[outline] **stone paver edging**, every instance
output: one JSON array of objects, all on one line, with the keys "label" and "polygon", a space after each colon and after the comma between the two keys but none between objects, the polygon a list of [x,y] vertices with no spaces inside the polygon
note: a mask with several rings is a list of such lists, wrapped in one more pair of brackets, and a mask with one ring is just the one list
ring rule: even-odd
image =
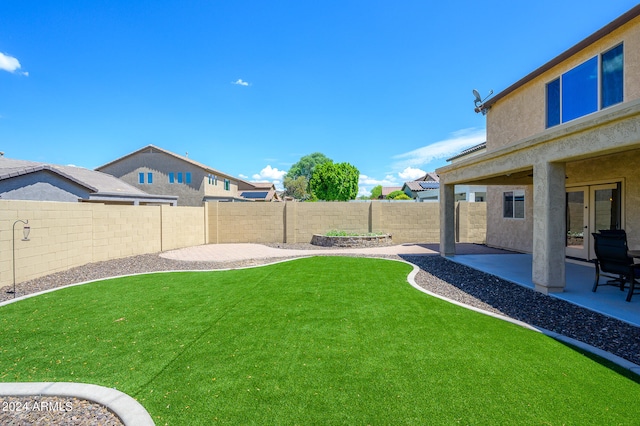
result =
[{"label": "stone paver edging", "polygon": [[18,383],[0,383],[0,395],[9,396],[41,396],[72,397],[92,401],[107,407],[118,416],[125,425],[155,426],[155,424],[149,414],[140,403],[128,395],[118,390],[92,384],[60,382],[22,382]]}]

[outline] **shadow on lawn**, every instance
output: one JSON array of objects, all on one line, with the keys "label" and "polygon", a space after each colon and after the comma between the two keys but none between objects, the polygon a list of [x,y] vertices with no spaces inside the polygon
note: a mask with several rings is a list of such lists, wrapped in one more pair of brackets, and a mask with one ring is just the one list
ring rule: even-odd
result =
[{"label": "shadow on lawn", "polygon": [[[446,296],[461,292],[493,307],[504,315],[588,344],[623,358],[636,364],[640,364],[640,328],[559,299],[548,296],[497,277],[454,262],[440,256],[419,256],[401,255],[403,259],[418,266],[423,271],[442,281],[432,288],[426,283],[425,288],[439,294],[446,288]],[[590,357],[601,359],[591,353]]]}]

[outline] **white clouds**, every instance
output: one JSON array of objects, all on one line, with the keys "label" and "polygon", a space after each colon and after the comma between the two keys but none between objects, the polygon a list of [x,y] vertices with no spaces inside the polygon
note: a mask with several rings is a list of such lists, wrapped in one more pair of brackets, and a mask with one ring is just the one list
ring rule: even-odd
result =
[{"label": "white clouds", "polygon": [[404,181],[412,181],[424,176],[426,173],[425,171],[418,168],[407,167],[403,171],[398,173],[398,176]]},{"label": "white clouds", "polygon": [[358,185],[359,184],[358,196],[369,196],[373,187],[380,185],[384,187],[395,186],[402,186],[402,182],[399,182],[397,178],[391,174],[387,175],[382,179],[376,179],[360,173]]},{"label": "white clouds", "polygon": [[465,129],[452,133],[448,139],[442,140],[403,154],[395,155],[394,169],[404,169],[416,167],[424,167],[434,160],[446,159],[455,155],[466,149],[483,142],[486,140],[486,133],[485,129]]},{"label": "white clouds", "polygon": [[273,168],[269,165],[268,165],[260,171],[260,173],[252,175],[252,178],[256,180],[260,179],[267,180],[277,180],[281,181],[287,173],[286,171],[278,170],[277,168]]},{"label": "white clouds", "polygon": [[285,176],[287,172],[282,170],[278,170],[277,168],[272,168],[269,164],[260,171],[260,172],[253,175],[252,178],[254,182],[266,182],[264,181],[272,182],[275,186],[277,190],[281,190],[284,188],[282,183]]},{"label": "white clouds", "polygon": [[397,179],[393,175],[389,175],[385,176],[385,178],[381,180],[373,178],[363,174],[360,174],[359,179],[359,185],[373,187],[378,185],[385,186],[399,186],[401,185]]},{"label": "white clouds", "polygon": [[425,170],[432,171],[443,165],[443,160],[453,156],[468,148],[486,141],[486,130],[471,128],[453,132],[448,138],[405,153],[392,156],[393,161],[391,168],[395,174],[388,174],[382,179],[378,179],[364,175],[360,175],[359,184],[359,195],[367,195],[374,186],[380,185],[384,187],[401,186],[406,182],[420,178],[426,174]]},{"label": "white clouds", "polygon": [[232,84],[237,85],[243,86],[245,87],[250,86],[250,83],[247,82],[242,80],[243,79],[239,79],[234,82],[232,82]]},{"label": "white clouds", "polygon": [[[9,72],[14,73],[19,70],[21,66],[18,60],[14,57],[5,54],[0,51],[0,70],[4,70]],[[21,72],[22,75],[28,76],[28,72]]]}]

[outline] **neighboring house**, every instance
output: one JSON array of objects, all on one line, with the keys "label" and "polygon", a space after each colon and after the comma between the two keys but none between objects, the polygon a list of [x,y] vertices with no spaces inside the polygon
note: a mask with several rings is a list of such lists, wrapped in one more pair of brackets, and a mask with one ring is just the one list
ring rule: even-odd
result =
[{"label": "neighboring house", "polygon": [[594,258],[592,233],[604,229],[622,228],[626,230],[631,249],[640,246],[640,169],[635,165],[640,163],[640,4],[609,24],[542,66],[479,106],[478,110],[486,113],[487,127],[486,152],[461,160],[436,170],[440,177],[441,254],[448,255],[455,253],[455,185],[487,185],[487,245],[532,253],[532,278],[536,289],[545,293],[563,291],[565,286],[565,255],[586,260]]},{"label": "neighboring house", "polygon": [[[402,189],[408,196],[419,202],[438,202],[440,197],[440,189],[439,177],[435,172],[431,172],[420,178],[414,181],[406,182]],[[485,201],[486,197],[486,187],[482,186],[464,185],[456,185],[455,190],[455,201],[480,202]],[[476,152],[476,147],[472,147],[455,157],[467,155],[472,152]]]},{"label": "neighboring house", "polygon": [[417,199],[419,194],[425,191],[430,191],[439,189],[439,178],[436,173],[430,172],[432,173],[427,173],[422,177],[413,181],[405,182],[401,189],[406,195],[412,199]]},{"label": "neighboring house", "polygon": [[0,199],[15,200],[74,202],[94,202],[108,204],[152,205],[163,204],[176,205],[177,197],[161,195],[151,195],[120,180],[111,175],[75,166],[64,166],[28,161],[11,159],[0,157]]},{"label": "neighboring house", "polygon": [[274,183],[265,182],[257,183],[253,182],[239,181],[238,186],[238,190],[242,198],[250,200],[268,202],[281,201],[280,197],[276,190]]},{"label": "neighboring house", "polygon": [[398,186],[394,186],[392,187],[382,187],[381,190],[381,194],[379,198],[382,199],[387,199],[388,195],[393,192],[397,191],[402,190],[402,187]]},{"label": "neighboring house", "polygon": [[96,170],[113,175],[136,187],[153,194],[170,194],[178,197],[178,203],[182,206],[199,206],[208,201],[253,201],[257,199],[242,197],[240,188],[246,188],[249,196],[257,196],[255,192],[268,192],[264,194],[265,201],[271,191],[262,189],[256,190],[258,184],[248,183],[188,158],[149,144],[145,147],[97,168]]}]

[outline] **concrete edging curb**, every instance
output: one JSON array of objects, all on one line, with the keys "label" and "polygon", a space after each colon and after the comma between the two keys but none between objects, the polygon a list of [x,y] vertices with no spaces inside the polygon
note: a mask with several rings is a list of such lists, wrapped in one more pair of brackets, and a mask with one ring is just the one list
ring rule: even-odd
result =
[{"label": "concrete edging curb", "polygon": [[0,395],[21,397],[26,396],[48,396],[77,398],[95,402],[106,407],[117,415],[125,425],[155,426],[155,424],[149,414],[140,403],[130,396],[118,390],[92,384],[60,382],[15,382],[13,383],[0,383]]}]

